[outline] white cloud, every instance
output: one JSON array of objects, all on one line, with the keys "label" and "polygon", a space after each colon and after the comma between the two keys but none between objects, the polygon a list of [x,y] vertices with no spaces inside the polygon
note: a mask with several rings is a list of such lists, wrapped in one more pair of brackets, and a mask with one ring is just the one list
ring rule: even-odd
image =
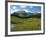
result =
[{"label": "white cloud", "polygon": [[38,13],[40,13],[39,11]]},{"label": "white cloud", "polygon": [[12,9],[16,9],[16,7],[14,5]]},{"label": "white cloud", "polygon": [[11,11],[11,14],[15,12],[13,11]]},{"label": "white cloud", "polygon": [[28,13],[28,12],[32,13],[33,12],[25,9],[23,10]]},{"label": "white cloud", "polygon": [[17,10],[11,10],[11,14],[17,11],[19,11],[19,9],[15,9]]},{"label": "white cloud", "polygon": [[[22,11],[19,9],[15,9],[17,10],[11,10],[11,14],[18,11]],[[26,9],[21,10],[24,11],[28,13],[28,12],[32,13],[33,12]]]},{"label": "white cloud", "polygon": [[16,9],[15,12],[20,10],[18,9]]},{"label": "white cloud", "polygon": [[31,5],[30,8],[33,8]]},{"label": "white cloud", "polygon": [[19,6],[22,8],[26,8],[26,6]]}]

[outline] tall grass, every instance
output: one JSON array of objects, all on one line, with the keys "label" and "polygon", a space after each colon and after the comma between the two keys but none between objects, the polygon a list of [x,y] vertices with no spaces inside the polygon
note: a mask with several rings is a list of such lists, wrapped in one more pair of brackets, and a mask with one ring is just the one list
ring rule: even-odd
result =
[{"label": "tall grass", "polygon": [[10,30],[13,31],[30,31],[33,30],[31,31],[36,30],[34,31],[39,30],[41,29],[41,22],[40,18],[20,18],[12,16],[11,17],[11,24],[16,24],[16,28]]}]

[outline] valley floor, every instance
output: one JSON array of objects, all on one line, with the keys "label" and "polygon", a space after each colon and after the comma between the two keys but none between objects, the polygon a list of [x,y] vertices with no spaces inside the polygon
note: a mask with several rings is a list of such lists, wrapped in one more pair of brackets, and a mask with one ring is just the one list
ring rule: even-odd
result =
[{"label": "valley floor", "polygon": [[41,28],[41,19],[39,18],[20,18],[12,16],[11,17],[11,24],[16,24],[16,28],[10,30],[14,32],[15,31],[34,31],[42,29]]}]

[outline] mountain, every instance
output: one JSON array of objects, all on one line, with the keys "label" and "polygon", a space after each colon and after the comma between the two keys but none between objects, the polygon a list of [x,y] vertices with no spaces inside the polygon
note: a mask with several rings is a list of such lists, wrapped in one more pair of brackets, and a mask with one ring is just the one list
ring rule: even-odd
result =
[{"label": "mountain", "polygon": [[11,14],[11,16],[22,17],[32,17],[33,15],[33,17],[37,16],[40,17],[41,15],[41,13],[34,13],[30,12],[20,11],[16,11],[18,12],[13,12],[15,13]]},{"label": "mountain", "polygon": [[31,17],[33,15],[29,13],[31,12],[26,13],[28,12],[22,11],[16,11],[18,12],[14,12],[14,13],[10,15],[12,16],[23,17]]}]

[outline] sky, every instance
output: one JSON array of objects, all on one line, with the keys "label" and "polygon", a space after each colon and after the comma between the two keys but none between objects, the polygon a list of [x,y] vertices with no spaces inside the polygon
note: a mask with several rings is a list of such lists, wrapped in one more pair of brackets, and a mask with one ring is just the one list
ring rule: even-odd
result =
[{"label": "sky", "polygon": [[22,11],[34,13],[41,13],[41,6],[29,6],[17,5],[11,5],[10,7],[11,13],[13,13],[17,11]]}]

